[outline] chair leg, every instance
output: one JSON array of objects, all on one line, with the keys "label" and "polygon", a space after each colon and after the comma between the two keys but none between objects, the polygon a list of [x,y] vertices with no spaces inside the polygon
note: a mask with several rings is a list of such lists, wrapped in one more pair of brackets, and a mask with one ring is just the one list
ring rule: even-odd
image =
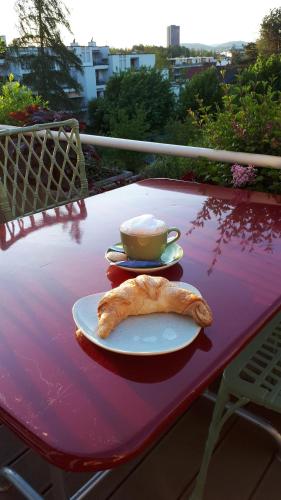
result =
[{"label": "chair leg", "polygon": [[223,379],[222,380],[218,394],[217,401],[214,410],[212,420],[210,426],[200,470],[197,478],[195,487],[190,497],[190,500],[201,500],[203,497],[208,468],[214,448],[221,430],[221,429],[228,418],[234,413],[238,406],[246,404],[246,400],[240,400],[225,412],[225,407],[230,398],[230,395]]},{"label": "chair leg", "polygon": [[[22,495],[25,499],[32,500],[43,500],[43,497],[38,494],[29,484],[26,480],[21,477],[17,472],[12,469],[8,467],[2,467],[0,470],[0,493],[7,491],[9,489],[9,485],[13,485]],[[11,497],[13,496],[11,493]]]}]

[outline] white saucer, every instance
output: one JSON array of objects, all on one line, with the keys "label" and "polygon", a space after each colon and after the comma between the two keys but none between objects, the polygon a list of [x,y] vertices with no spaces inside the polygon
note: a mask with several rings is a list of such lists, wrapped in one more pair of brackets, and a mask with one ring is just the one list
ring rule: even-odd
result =
[{"label": "white saucer", "polygon": [[[173,352],[181,349],[187,346],[196,338],[202,328],[196,324],[194,320],[186,316],[172,313],[159,313],[129,317],[120,323],[111,333],[107,339],[100,338],[96,332],[98,323],[97,314],[97,309],[99,301],[104,294],[104,292],[80,298],[74,305],[72,311],[74,320],[78,328],[90,341],[107,350],[129,355],[158,355]],[[193,286],[187,283],[181,282],[173,282],[177,285],[201,296],[200,292]]]}]

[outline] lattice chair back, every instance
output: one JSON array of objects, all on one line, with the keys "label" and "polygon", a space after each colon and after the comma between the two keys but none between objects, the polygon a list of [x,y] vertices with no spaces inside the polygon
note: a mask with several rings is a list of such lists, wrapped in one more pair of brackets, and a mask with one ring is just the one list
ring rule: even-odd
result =
[{"label": "lattice chair back", "polygon": [[21,128],[8,129],[0,131],[0,219],[2,223],[18,217],[31,214],[85,197],[88,193],[88,186],[85,169],[85,163],[79,135],[79,125],[76,119],[70,119],[65,121],[43,124]]}]

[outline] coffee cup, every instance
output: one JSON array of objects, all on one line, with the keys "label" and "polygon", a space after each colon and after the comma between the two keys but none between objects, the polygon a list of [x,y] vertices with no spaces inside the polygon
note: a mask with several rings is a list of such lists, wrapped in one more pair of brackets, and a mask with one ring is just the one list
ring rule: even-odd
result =
[{"label": "coffee cup", "polygon": [[[175,227],[168,227],[164,221],[157,219],[152,214],[146,214],[130,219],[122,223],[120,227],[120,235],[124,250],[130,259],[139,260],[158,260],[167,247],[179,239],[181,234],[179,229]],[[175,236],[168,237],[171,232],[176,232]]]}]

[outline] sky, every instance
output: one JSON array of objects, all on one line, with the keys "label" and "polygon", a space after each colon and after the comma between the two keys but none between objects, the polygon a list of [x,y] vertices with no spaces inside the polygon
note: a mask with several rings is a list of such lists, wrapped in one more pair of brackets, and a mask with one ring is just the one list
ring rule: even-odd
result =
[{"label": "sky", "polygon": [[[118,48],[131,48],[134,44],[155,45],[166,46],[166,40],[167,26],[173,24],[180,26],[180,43],[191,43],[198,42],[208,44],[214,44],[237,40],[241,40],[246,42],[255,41],[259,35],[259,28],[264,16],[270,13],[270,9],[281,7],[281,0],[236,0],[232,2],[225,0],[199,0],[201,1],[175,0],[168,2],[164,0],[142,0],[137,3],[131,0],[64,0],[65,5],[70,9],[70,22],[73,34],[62,32],[64,43],[68,44],[75,38],[78,43],[85,45],[92,39],[100,46],[107,45]],[[7,43],[18,36],[17,25],[18,20],[14,8],[15,0],[1,0],[0,35],[6,35]]]}]

